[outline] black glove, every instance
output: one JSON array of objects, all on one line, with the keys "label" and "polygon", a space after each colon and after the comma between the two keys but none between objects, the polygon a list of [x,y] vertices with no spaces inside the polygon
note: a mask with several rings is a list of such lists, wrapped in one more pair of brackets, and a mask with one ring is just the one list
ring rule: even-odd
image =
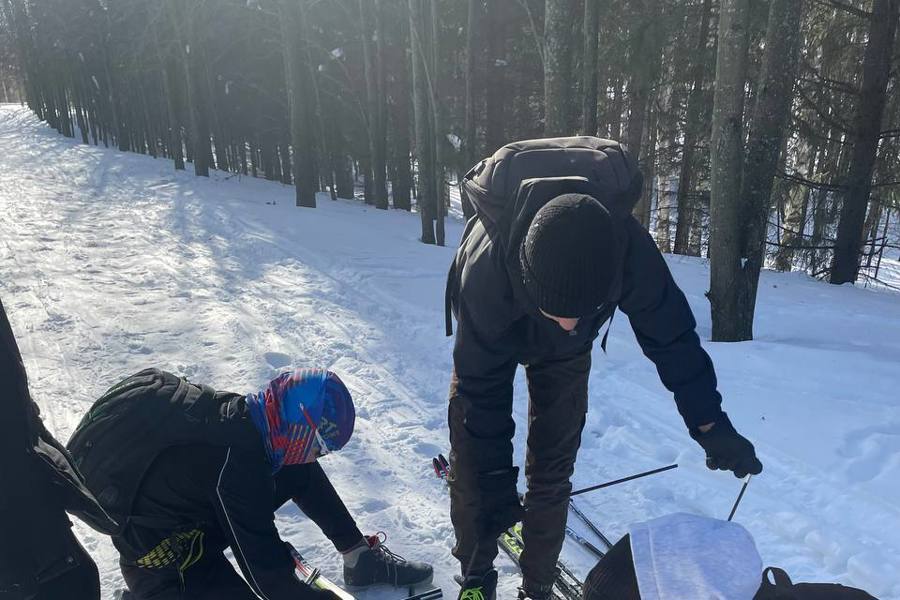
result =
[{"label": "black glove", "polygon": [[479,527],[484,538],[496,538],[523,518],[524,510],[520,502],[517,490],[518,467],[511,467],[506,469],[478,474],[478,486],[481,497],[481,515],[479,519]]},{"label": "black glove", "polygon": [[736,431],[725,413],[715,421],[713,427],[704,433],[696,429],[690,431],[691,437],[700,444],[707,454],[706,463],[709,469],[732,471],[737,478],[743,478],[750,474],[756,475],[762,472],[762,465],[756,456],[754,447],[751,442],[742,436]]}]

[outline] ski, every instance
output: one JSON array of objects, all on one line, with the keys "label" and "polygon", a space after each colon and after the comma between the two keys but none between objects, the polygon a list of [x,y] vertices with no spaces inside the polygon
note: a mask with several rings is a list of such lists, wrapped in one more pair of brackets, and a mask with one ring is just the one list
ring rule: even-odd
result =
[{"label": "ski", "polygon": [[[561,562],[557,560],[557,575],[552,592],[554,600],[582,600],[583,585],[570,569]],[[497,541],[501,550],[520,568],[519,558],[524,546],[522,538],[522,523],[519,522],[501,535]],[[449,463],[442,453],[432,460],[433,468],[438,478],[447,483],[450,473]]]},{"label": "ski", "polygon": [[[313,568],[291,544],[286,543],[291,553],[295,566],[295,571],[306,584],[318,589],[331,591],[342,600],[356,600],[354,596],[321,574],[318,568]],[[414,595],[410,589],[411,595],[403,600],[441,600],[443,597],[441,588],[434,588]]]},{"label": "ski", "polygon": [[355,597],[321,574],[319,569],[313,568],[291,544],[286,543],[294,561],[296,574],[308,585],[317,589],[330,591],[336,595],[342,600],[355,600]]},{"label": "ski", "polygon": [[577,506],[573,498],[569,498],[569,506],[572,510],[587,526],[603,543],[608,549],[612,548],[613,544],[599,529]]}]

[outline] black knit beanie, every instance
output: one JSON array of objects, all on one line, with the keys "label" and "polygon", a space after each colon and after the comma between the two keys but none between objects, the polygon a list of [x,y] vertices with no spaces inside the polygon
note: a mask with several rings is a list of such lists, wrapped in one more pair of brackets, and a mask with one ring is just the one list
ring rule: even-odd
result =
[{"label": "black knit beanie", "polygon": [[584,600],[640,600],[640,594],[633,563],[633,559],[630,546],[630,537],[626,534],[607,553],[588,574],[584,586]]},{"label": "black knit beanie", "polygon": [[520,259],[524,283],[528,292],[541,310],[555,317],[578,318],[594,313],[606,301],[616,270],[617,245],[614,221],[605,207],[593,197],[581,194],[567,194],[558,196],[546,204],[535,214],[521,247]]}]

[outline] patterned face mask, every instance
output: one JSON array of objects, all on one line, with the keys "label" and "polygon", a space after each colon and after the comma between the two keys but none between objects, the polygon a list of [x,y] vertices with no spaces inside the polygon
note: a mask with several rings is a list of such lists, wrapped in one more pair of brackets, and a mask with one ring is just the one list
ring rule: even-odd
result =
[{"label": "patterned face mask", "polygon": [[308,463],[344,446],[352,433],[355,420],[355,413],[350,392],[333,372],[320,369],[300,369],[293,372],[280,374],[258,393],[248,395],[247,400],[253,422],[261,433],[273,474],[287,465]]}]

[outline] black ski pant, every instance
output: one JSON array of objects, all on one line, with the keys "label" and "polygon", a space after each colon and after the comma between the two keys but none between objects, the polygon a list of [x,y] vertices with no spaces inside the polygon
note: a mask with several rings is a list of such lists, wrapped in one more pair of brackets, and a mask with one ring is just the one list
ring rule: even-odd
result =
[{"label": "black ski pant", "polygon": [[[585,421],[591,355],[589,350],[573,357],[545,361],[526,366],[529,397],[527,447],[525,470],[527,486],[523,524],[524,549],[520,557],[521,570],[526,584],[545,586],[552,584],[556,574],[556,563],[564,540],[572,475]],[[483,572],[491,567],[498,552],[496,540],[480,538],[478,504],[455,501],[467,495],[478,494],[476,490],[453,489],[451,510],[457,541],[454,554],[460,561],[464,572],[471,563],[471,573]],[[460,478],[459,482],[472,482],[473,478]],[[460,431],[462,424],[450,423]]]},{"label": "black ski pant", "polygon": [[[54,541],[46,540],[59,554],[58,559],[47,566],[47,570],[36,580],[17,584],[6,587],[0,586],[0,600],[59,600],[64,598],[68,600],[100,600],[100,591],[99,574],[96,565],[78,541],[69,528]],[[7,542],[10,540],[0,540],[0,542]]]},{"label": "black ski pant", "polygon": [[[256,595],[223,554],[229,544],[227,534],[220,527],[209,524],[201,529],[202,537],[188,544],[199,559],[192,559],[188,567],[181,569],[175,565],[158,568],[142,567],[124,559],[120,561],[121,571],[130,592],[123,597],[127,600],[259,600]],[[307,476],[301,486],[283,490],[276,487],[277,497],[273,512],[292,499],[308,518],[313,520],[323,533],[340,550],[348,549],[362,540],[362,534],[340,498],[321,468],[306,470]],[[165,488],[164,480],[158,484],[149,477],[141,487],[142,501],[151,505],[160,498],[167,498],[171,491]],[[136,547],[141,541],[130,536],[139,535],[130,527],[117,542],[117,546]],[[149,537],[162,540],[172,538],[175,532],[161,528]],[[149,531],[143,527],[139,537],[147,540]]]}]

